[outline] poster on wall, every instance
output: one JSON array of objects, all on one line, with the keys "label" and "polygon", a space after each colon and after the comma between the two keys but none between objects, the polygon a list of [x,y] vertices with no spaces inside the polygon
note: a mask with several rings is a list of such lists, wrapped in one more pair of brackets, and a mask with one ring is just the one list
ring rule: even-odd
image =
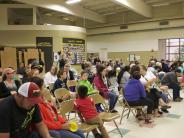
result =
[{"label": "poster on wall", "polygon": [[129,54],[129,61],[135,61],[135,54]]},{"label": "poster on wall", "polygon": [[54,56],[54,61],[57,62],[58,62],[60,57],[57,51],[56,53],[55,51]]},{"label": "poster on wall", "polygon": [[107,57],[108,51],[107,53],[107,48],[101,48],[100,51],[99,55],[101,56],[99,56],[101,61],[107,61],[108,60]]},{"label": "poster on wall", "polygon": [[65,56],[68,60],[69,58],[70,63],[73,64],[78,64],[82,63],[85,59],[85,40],[81,39],[71,38],[63,38],[63,51],[65,54]]},{"label": "poster on wall", "polygon": [[49,46],[53,46],[53,38],[51,37],[36,37],[36,45],[37,47],[42,46],[46,46],[44,47]]}]

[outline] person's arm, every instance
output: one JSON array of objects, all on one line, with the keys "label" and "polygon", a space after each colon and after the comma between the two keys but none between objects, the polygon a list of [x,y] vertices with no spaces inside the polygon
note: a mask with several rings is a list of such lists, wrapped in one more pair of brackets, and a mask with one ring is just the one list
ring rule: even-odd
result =
[{"label": "person's arm", "polygon": [[46,75],[48,74],[45,74],[44,79],[44,83],[47,88],[49,85],[49,80],[50,80],[48,76]]},{"label": "person's arm", "polygon": [[141,89],[139,89],[141,97],[144,97],[142,98],[146,97],[146,94],[144,86],[141,84],[141,81],[139,84],[139,88]]},{"label": "person's arm", "polygon": [[99,92],[103,92],[101,93],[108,91],[108,88],[103,88],[101,85],[101,83],[99,77],[95,77],[93,83],[94,81],[94,84],[99,91]]},{"label": "person's arm", "polygon": [[157,79],[155,75],[150,71],[149,71],[147,75],[146,73],[145,79],[146,79],[148,84],[150,85],[154,83],[156,80]]},{"label": "person's arm", "polygon": [[10,134],[8,133],[0,133],[0,138],[10,138]]},{"label": "person's arm", "polygon": [[17,87],[17,92],[19,88],[21,84],[21,82],[19,80],[15,80],[15,83]]},{"label": "person's arm", "polygon": [[10,91],[9,90],[6,86],[4,82],[0,82],[0,98],[5,98],[9,96],[10,95],[11,95]]},{"label": "person's arm", "polygon": [[49,133],[48,129],[42,120],[40,123],[36,123],[35,125],[38,131],[42,138],[51,138],[50,134]]},{"label": "person's arm", "polygon": [[40,104],[39,109],[40,107],[40,111],[43,121],[48,128],[48,129],[52,129],[50,128],[55,129],[61,129],[61,123],[58,121],[51,121],[46,118],[48,118],[47,115],[48,111],[47,113],[46,109],[44,109]]},{"label": "person's arm", "polygon": [[12,111],[11,104],[5,105],[6,104],[2,102],[0,106],[0,138],[10,138],[11,123],[11,119],[9,118],[13,117],[13,115],[11,111]]},{"label": "person's arm", "polygon": [[130,76],[131,75],[127,72],[124,76],[125,82],[127,82],[129,80]]},{"label": "person's arm", "polygon": [[84,119],[80,111],[79,110],[79,109],[76,102],[74,100],[74,109],[76,110],[79,117],[82,122],[84,122]]},{"label": "person's arm", "polygon": [[147,83],[151,84],[155,82],[156,80],[156,78],[153,78],[149,80],[148,81]]},{"label": "person's arm", "polygon": [[54,84],[53,89],[51,91],[54,95],[54,91],[60,87],[58,83],[60,82],[57,80],[56,80]]},{"label": "person's arm", "polygon": [[74,73],[70,70],[69,69],[70,80],[74,80],[75,78],[74,77]]},{"label": "person's arm", "polygon": [[85,122],[83,117],[81,113],[77,110],[77,113],[81,121],[81,122]]},{"label": "person's arm", "polygon": [[62,129],[69,130],[70,130],[70,124],[69,123],[65,123],[64,125],[63,123]]}]

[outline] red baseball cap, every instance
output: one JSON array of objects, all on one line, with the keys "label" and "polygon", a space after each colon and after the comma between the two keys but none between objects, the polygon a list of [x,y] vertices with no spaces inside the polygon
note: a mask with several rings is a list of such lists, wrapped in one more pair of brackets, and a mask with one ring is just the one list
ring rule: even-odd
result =
[{"label": "red baseball cap", "polygon": [[37,84],[36,84],[32,82],[29,82],[22,84],[18,90],[18,93],[25,97],[27,97],[31,103],[37,104],[41,102],[42,100],[42,98],[40,96],[40,90]]}]

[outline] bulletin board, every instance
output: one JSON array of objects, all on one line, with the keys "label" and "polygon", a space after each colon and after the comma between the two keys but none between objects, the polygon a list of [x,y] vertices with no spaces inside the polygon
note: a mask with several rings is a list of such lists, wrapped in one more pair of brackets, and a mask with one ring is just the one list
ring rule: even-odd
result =
[{"label": "bulletin board", "polygon": [[66,58],[69,59],[70,63],[73,64],[78,64],[82,63],[85,59],[86,58],[85,53],[86,55],[85,46],[85,40],[81,39],[71,38],[63,38],[63,51],[65,55]]},{"label": "bulletin board", "polygon": [[129,54],[129,61],[135,61],[135,54]]}]

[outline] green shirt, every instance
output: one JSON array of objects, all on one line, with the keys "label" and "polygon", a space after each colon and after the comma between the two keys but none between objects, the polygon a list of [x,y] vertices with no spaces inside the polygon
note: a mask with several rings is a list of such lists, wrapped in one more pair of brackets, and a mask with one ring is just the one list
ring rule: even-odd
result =
[{"label": "green shirt", "polygon": [[89,95],[93,93],[94,93],[95,89],[94,91],[92,84],[87,80],[80,80],[79,85],[83,85],[87,87],[88,89],[88,95]]}]

